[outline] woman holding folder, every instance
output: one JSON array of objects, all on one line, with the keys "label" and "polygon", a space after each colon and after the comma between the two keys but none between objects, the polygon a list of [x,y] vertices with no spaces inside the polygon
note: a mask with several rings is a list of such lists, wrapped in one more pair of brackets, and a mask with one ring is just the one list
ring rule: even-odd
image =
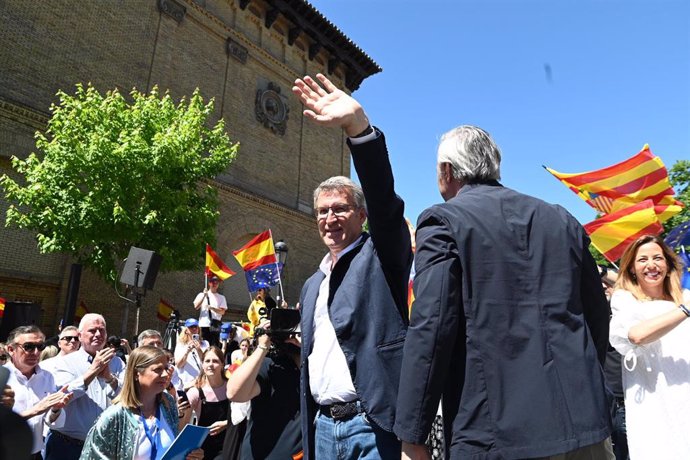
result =
[{"label": "woman holding folder", "polygon": [[[88,434],[81,455],[81,459],[89,459],[104,458],[113,459],[156,460],[161,458],[189,418],[188,406],[182,413],[183,417],[178,416],[178,408],[173,398],[165,391],[172,371],[165,351],[151,346],[144,346],[135,349],[128,359],[124,382],[121,392],[114,400],[114,404],[104,411]],[[203,450],[197,449],[187,455],[187,460],[202,460]]]}]

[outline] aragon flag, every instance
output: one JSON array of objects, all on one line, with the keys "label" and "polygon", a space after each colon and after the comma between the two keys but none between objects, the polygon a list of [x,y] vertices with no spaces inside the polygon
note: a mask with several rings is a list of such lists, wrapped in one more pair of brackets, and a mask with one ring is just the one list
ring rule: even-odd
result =
[{"label": "aragon flag", "polygon": [[674,199],[674,191],[669,180],[667,170],[659,157],[653,155],[647,144],[641,151],[632,157],[617,164],[593,171],[581,173],[561,173],[550,168],[544,168],[553,175],[596,210],[603,214],[615,213],[629,206],[648,200],[652,201],[657,218],[661,223],[681,211],[683,204]]},{"label": "aragon flag", "polygon": [[646,200],[606,215],[583,226],[591,239],[592,244],[602,253],[607,260],[614,262],[619,259],[627,247],[640,236],[648,234],[659,234],[664,230],[656,216],[653,201]]}]

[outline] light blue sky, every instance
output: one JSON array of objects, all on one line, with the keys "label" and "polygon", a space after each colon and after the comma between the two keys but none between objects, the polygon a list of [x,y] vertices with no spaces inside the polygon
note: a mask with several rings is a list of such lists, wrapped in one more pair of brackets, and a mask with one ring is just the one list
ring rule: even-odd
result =
[{"label": "light blue sky", "polygon": [[502,184],[563,206],[584,224],[594,219],[594,211],[542,168],[542,163],[562,172],[582,172],[614,164],[636,154],[646,142],[668,167],[680,159],[690,159],[690,1],[655,0],[643,1],[542,0],[538,1],[506,0],[443,1],[379,0],[314,0],[310,2],[383,68],[383,72],[365,80],[354,96],[363,103],[373,123],[386,133],[398,191],[408,204],[406,214],[414,223],[421,210],[441,200],[436,187],[435,156],[439,136],[459,124],[475,124],[490,132],[503,152]]}]

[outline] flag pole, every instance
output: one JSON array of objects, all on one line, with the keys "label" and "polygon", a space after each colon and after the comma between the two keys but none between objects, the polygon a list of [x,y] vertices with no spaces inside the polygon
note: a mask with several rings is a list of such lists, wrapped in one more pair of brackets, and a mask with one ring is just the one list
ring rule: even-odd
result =
[{"label": "flag pole", "polygon": [[[284,297],[284,293],[282,284],[282,280],[281,273],[277,257],[275,257],[275,264],[278,275],[278,284],[280,292],[280,298],[278,303],[278,307],[281,307],[281,302],[279,301],[285,301]],[[269,227],[269,232],[271,240],[271,244],[273,247],[273,251],[275,256],[275,248],[273,240],[272,231]]]}]

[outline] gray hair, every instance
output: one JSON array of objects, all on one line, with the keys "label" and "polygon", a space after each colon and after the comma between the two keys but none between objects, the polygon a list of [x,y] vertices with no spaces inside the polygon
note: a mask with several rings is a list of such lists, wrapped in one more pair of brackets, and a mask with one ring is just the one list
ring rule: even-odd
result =
[{"label": "gray hair", "polygon": [[36,334],[41,335],[45,340],[45,335],[38,326],[34,325],[23,325],[25,326],[20,326],[12,330],[9,334],[7,340],[6,344],[14,344],[18,336],[26,334]]},{"label": "gray hair", "polygon": [[143,340],[148,338],[151,337],[158,337],[162,342],[162,337],[159,331],[151,329],[148,329],[143,331],[138,335],[137,342],[139,344],[141,344]]},{"label": "gray hair", "polygon": [[98,319],[100,319],[103,323],[105,327],[106,323],[105,319],[102,315],[95,313],[88,313],[84,315],[80,321],[78,329],[80,332],[84,330],[85,325],[89,322]]},{"label": "gray hair", "polygon": [[314,198],[314,208],[316,208],[318,198],[321,193],[335,191],[348,193],[354,201],[354,204],[358,209],[365,208],[365,201],[363,192],[361,187],[350,179],[344,176],[334,176],[322,182],[314,191],[313,200]]},{"label": "gray hair", "polygon": [[69,325],[71,326],[67,326],[62,329],[59,335],[60,338],[64,337],[66,333],[72,331],[77,332],[79,331],[77,327],[75,326]]},{"label": "gray hair", "polygon": [[500,170],[501,154],[499,149],[487,132],[475,126],[463,125],[449,131],[442,136],[439,146],[437,164],[449,163],[452,168],[454,178],[463,182],[468,183],[500,179]]}]

